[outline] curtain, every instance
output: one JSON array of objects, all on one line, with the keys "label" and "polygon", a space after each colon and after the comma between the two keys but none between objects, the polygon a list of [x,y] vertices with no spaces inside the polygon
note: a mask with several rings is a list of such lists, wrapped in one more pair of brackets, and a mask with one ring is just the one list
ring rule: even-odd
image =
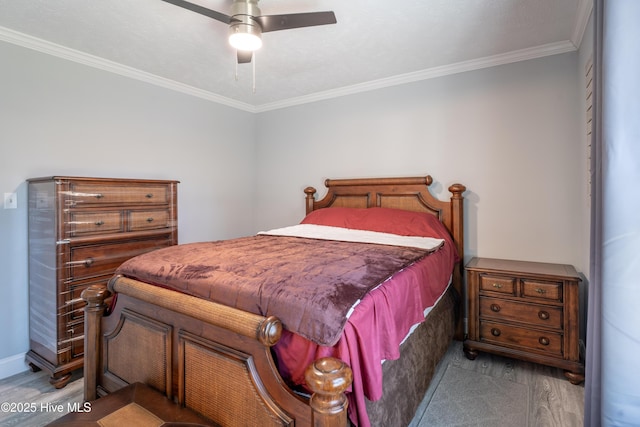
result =
[{"label": "curtain", "polygon": [[592,92],[592,129],[590,177],[591,185],[591,225],[590,248],[590,266],[587,317],[586,346],[584,427],[599,427],[601,416],[600,410],[601,388],[601,323],[602,315],[601,272],[602,258],[601,254],[602,240],[602,206],[601,155],[602,139],[601,132],[602,56],[602,1],[596,1],[593,9],[594,17],[593,87]]},{"label": "curtain", "polygon": [[640,0],[596,0],[594,10],[595,18],[594,75],[592,166],[591,254],[588,314],[585,393],[585,426],[640,426],[640,373],[637,358],[640,353],[640,199],[637,188],[640,181]]}]

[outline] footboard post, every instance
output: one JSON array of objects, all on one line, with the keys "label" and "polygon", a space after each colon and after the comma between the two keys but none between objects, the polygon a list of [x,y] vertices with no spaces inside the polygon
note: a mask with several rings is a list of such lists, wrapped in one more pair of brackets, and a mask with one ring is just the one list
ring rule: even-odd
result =
[{"label": "footboard post", "polygon": [[305,375],[306,381],[313,394],[310,400],[310,405],[313,411],[313,427],[347,427],[347,411],[348,401],[344,393],[351,384],[353,376],[351,369],[343,362],[334,358],[323,358],[315,361],[306,370]]},{"label": "footboard post", "polygon": [[111,293],[103,286],[91,286],[82,292],[81,296],[86,303],[85,309],[84,330],[84,401],[91,401],[97,399],[97,379],[99,366],[99,362],[101,355],[101,321],[106,307],[105,300]]}]

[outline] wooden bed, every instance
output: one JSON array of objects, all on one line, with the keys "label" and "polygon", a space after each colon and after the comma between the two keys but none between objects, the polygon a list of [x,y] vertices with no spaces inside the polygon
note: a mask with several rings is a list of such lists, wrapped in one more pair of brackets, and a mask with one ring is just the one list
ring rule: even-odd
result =
[{"label": "wooden bed", "polygon": [[[183,406],[190,408],[222,425],[299,426],[343,426],[348,424],[344,391],[351,385],[352,375],[348,366],[333,357],[316,360],[306,371],[307,383],[314,393],[310,400],[291,391],[279,374],[270,349],[280,338],[282,326],[278,318],[261,316],[117,275],[109,283],[108,289],[93,286],[82,294],[86,302],[85,333],[85,400],[90,401],[136,382],[148,384]],[[452,273],[452,292],[462,296],[463,218],[463,184],[452,184],[450,201],[437,200],[428,190],[433,178],[428,177],[326,180],[327,194],[320,200],[315,200],[316,189],[305,188],[307,213],[323,208],[342,207],[364,208],[382,207],[432,213],[443,223],[453,238],[459,257]],[[420,402],[437,363],[448,347],[452,336],[462,340],[463,330],[461,298],[454,301],[447,296],[431,312],[444,311],[442,326],[421,326],[401,347],[402,358],[384,363],[384,397],[367,405],[374,426],[391,419],[399,425],[406,425]],[[425,363],[418,363],[420,371],[409,376],[417,379],[417,385],[397,384],[389,386],[394,390],[387,393],[387,385],[417,359]],[[413,336],[440,337],[434,348],[428,349],[412,344]],[[116,293],[116,303],[106,316],[105,298]],[[389,414],[389,408],[395,408],[400,414]]]}]

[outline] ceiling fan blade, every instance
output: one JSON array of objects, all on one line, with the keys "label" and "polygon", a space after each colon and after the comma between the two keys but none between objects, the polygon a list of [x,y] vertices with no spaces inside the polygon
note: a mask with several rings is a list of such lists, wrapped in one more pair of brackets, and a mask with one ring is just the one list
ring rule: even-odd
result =
[{"label": "ceiling fan blade", "polygon": [[184,0],[161,0],[166,2],[189,10],[200,14],[214,19],[221,22],[228,24],[231,22],[231,17],[225,14],[218,12]]},{"label": "ceiling fan blade", "polygon": [[265,15],[252,18],[258,22],[262,28],[262,32],[266,32],[290,29],[321,25],[334,24],[337,22],[334,12],[330,11],[323,12],[316,12],[278,15]]},{"label": "ceiling fan blade", "polygon": [[238,50],[237,53],[237,60],[238,64],[249,63],[252,61],[253,53],[252,51],[244,51]]}]

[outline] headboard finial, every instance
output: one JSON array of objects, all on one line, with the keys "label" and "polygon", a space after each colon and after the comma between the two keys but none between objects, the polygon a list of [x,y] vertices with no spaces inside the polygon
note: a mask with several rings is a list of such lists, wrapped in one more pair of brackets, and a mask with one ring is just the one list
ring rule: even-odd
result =
[{"label": "headboard finial", "polygon": [[461,197],[462,193],[466,191],[466,187],[464,185],[457,183],[451,185],[448,189],[453,195],[453,196],[457,198]]},{"label": "headboard finial", "polygon": [[309,186],[304,189],[304,191],[306,195],[306,214],[308,214],[313,211],[313,208],[315,200],[314,196],[317,190],[313,187]]}]

